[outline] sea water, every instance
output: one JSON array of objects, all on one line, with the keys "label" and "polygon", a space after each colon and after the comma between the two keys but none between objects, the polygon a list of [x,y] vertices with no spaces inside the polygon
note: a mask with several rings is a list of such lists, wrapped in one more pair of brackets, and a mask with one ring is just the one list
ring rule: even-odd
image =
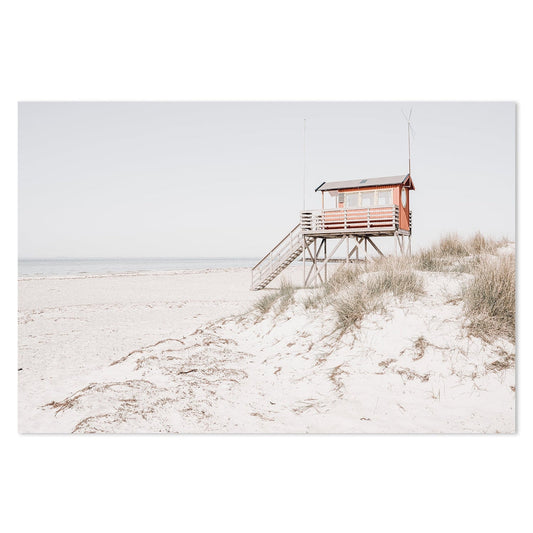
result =
[{"label": "sea water", "polygon": [[236,268],[250,268],[259,261],[255,258],[75,258],[63,258],[59,259],[20,259],[18,263],[18,277],[60,277],[115,274],[161,272],[188,270],[221,269]]}]

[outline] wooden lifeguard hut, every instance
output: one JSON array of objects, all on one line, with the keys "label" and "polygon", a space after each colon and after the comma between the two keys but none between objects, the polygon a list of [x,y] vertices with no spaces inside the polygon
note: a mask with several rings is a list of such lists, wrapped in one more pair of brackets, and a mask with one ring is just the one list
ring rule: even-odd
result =
[{"label": "wooden lifeguard hut", "polygon": [[[415,189],[411,176],[408,174],[389,177],[359,179],[355,180],[324,182],[316,188],[315,192],[322,192],[322,208],[318,210],[305,210],[300,213],[300,222],[260,261],[252,268],[252,290],[259,290],[265,287],[296,259],[303,254],[304,274],[304,287],[327,281],[327,265],[344,242],[346,247],[345,262],[361,260],[360,247],[364,254],[364,259],[368,259],[369,244],[378,255],[384,256],[374,240],[378,237],[394,237],[396,253],[411,255],[412,216],[409,206],[409,193]],[[335,208],[324,209],[324,197],[326,193],[335,198]],[[311,262],[310,268],[306,269],[306,262]],[[328,241],[333,241],[333,245],[328,247]]]}]

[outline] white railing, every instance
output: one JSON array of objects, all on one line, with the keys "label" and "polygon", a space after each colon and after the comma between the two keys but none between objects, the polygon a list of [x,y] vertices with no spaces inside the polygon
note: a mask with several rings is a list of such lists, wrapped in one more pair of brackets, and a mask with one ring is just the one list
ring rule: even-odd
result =
[{"label": "white railing", "polygon": [[252,268],[252,288],[273,274],[286,260],[303,246],[302,236],[300,224],[298,224],[262,259]]},{"label": "white railing", "polygon": [[301,211],[301,225],[303,233],[346,231],[390,229],[394,229],[398,228],[399,222],[399,208],[396,204],[387,206],[378,206],[360,209],[333,209],[306,211]]}]

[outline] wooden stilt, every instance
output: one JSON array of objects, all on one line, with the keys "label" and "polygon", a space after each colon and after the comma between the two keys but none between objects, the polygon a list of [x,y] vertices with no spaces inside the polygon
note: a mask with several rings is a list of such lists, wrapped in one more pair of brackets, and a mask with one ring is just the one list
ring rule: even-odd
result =
[{"label": "wooden stilt", "polygon": [[375,244],[370,237],[367,237],[368,242],[370,243],[372,247],[376,250],[381,257],[384,257],[384,255],[381,251]]},{"label": "wooden stilt", "polygon": [[306,239],[304,235],[303,238],[303,283],[304,288],[306,284]]},{"label": "wooden stilt", "polygon": [[[313,262],[313,266],[317,271],[316,254],[317,251],[316,246],[316,237],[314,240],[314,253]],[[316,276],[315,277],[316,279]]]},{"label": "wooden stilt", "polygon": [[352,256],[357,249],[358,247],[357,240],[356,243],[352,249],[349,253],[348,255],[348,259],[351,259]]},{"label": "wooden stilt", "polygon": [[324,276],[326,283],[327,281],[327,253],[326,249],[327,243],[327,239],[324,239]]},{"label": "wooden stilt", "polygon": [[347,246],[346,247],[346,264],[348,264],[350,258],[349,255],[350,249],[349,240],[349,236],[347,236],[346,241]]},{"label": "wooden stilt", "polygon": [[[323,260],[323,264],[319,267],[317,263],[317,269],[311,282],[315,282],[319,279],[324,283],[327,278],[325,273],[327,272],[327,265],[329,261],[343,242],[345,238],[343,237],[337,244],[332,251],[329,256],[325,255]],[[322,278],[322,273],[324,273],[324,278]]]}]

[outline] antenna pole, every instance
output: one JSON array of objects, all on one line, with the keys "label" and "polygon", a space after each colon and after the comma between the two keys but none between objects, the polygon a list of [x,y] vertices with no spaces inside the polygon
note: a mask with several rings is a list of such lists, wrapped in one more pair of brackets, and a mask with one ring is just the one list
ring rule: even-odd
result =
[{"label": "antenna pole", "polygon": [[306,184],[306,120],[304,117],[303,124],[303,210],[305,210],[305,206]]},{"label": "antenna pole", "polygon": [[409,162],[408,166],[409,172],[409,177],[411,174],[411,160],[410,141],[410,122],[409,120],[407,124],[408,136],[408,162]]}]

